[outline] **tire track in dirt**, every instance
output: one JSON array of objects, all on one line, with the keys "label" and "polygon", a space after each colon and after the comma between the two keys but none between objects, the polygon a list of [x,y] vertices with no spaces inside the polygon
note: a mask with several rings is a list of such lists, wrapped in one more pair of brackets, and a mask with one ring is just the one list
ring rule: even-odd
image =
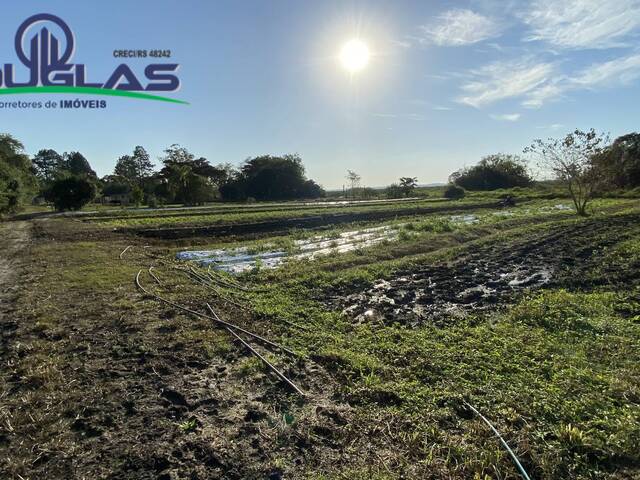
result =
[{"label": "tire track in dirt", "polygon": [[6,344],[13,335],[17,327],[15,320],[11,315],[15,310],[14,304],[20,288],[19,275],[23,262],[21,254],[31,241],[31,225],[23,220],[18,222],[8,222],[0,224],[0,331],[2,340],[0,353],[4,352]]}]

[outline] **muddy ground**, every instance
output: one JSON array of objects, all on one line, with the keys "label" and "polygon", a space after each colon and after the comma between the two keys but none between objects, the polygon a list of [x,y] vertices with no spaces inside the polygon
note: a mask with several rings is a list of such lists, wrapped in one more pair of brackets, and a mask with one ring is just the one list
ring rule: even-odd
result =
[{"label": "muddy ground", "polygon": [[[639,223],[640,215],[624,215],[619,217],[600,218],[555,230],[541,232],[511,242],[482,244],[469,248],[453,261],[427,265],[418,265],[398,271],[391,279],[379,279],[370,286],[352,291],[347,288],[329,292],[328,303],[333,308],[339,308],[356,322],[377,321],[388,324],[396,322],[413,326],[428,322],[438,325],[451,324],[467,313],[488,310],[494,311],[501,306],[513,302],[515,297],[523,292],[548,286],[574,288],[593,287],[586,273],[596,265],[603,249],[635,234],[628,228]],[[640,272],[634,277],[617,278],[616,272],[607,272],[604,281],[629,287],[640,280]]]}]

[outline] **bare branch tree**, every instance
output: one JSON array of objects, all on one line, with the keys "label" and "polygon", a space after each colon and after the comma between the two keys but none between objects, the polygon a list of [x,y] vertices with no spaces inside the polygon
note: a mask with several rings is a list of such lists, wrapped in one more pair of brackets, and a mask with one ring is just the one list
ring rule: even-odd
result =
[{"label": "bare branch tree", "polygon": [[553,173],[555,177],[565,185],[572,199],[578,215],[586,215],[586,206],[602,183],[603,179],[594,163],[593,158],[607,148],[610,142],[609,135],[591,130],[586,132],[578,130],[568,134],[563,139],[556,139],[550,138],[546,141],[535,139],[531,146],[524,149],[525,153],[533,153],[540,157],[540,166]]},{"label": "bare branch tree", "polygon": [[354,171],[350,170],[347,170],[347,173],[346,178],[349,182],[351,187],[351,192],[352,198],[355,198],[355,194],[356,190],[360,187],[361,176]]}]

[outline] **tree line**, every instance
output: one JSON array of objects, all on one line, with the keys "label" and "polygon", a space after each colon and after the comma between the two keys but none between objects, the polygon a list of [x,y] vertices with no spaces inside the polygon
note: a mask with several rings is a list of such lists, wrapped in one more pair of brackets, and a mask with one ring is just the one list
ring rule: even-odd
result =
[{"label": "tree line", "polygon": [[233,201],[259,201],[316,198],[326,195],[323,188],[305,175],[305,169],[300,155],[271,156],[267,155],[246,159],[238,169],[230,164],[213,165],[205,158],[196,156],[180,145],[170,145],[160,158],[161,168],[156,170],[149,154],[142,146],[136,146],[131,153],[118,157],[112,174],[99,178],[84,155],[76,151],[60,153],[52,149],[41,149],[31,159],[25,154],[23,145],[9,134],[2,134],[0,138],[0,213],[11,213],[38,196],[51,203],[59,210],[75,210],[92,201],[98,196],[108,199],[127,199],[128,203],[139,205],[144,203],[152,207],[162,204],[180,203],[186,205],[200,205],[214,200]]},{"label": "tree line", "polygon": [[[238,169],[228,164],[213,165],[205,158],[196,156],[183,147],[175,144],[168,147],[160,158],[162,167],[156,171],[149,155],[142,146],[136,146],[131,153],[118,158],[112,174],[99,179],[84,155],[76,151],[59,153],[51,149],[42,149],[31,159],[25,154],[23,145],[9,134],[0,134],[0,214],[14,212],[37,196],[41,196],[60,210],[78,209],[100,195],[108,197],[125,196],[134,204],[146,204],[152,207],[162,204],[176,203],[199,205],[213,200],[234,201],[258,201],[318,198],[326,195],[322,187],[306,177],[303,162],[299,155],[265,155],[247,159]],[[594,196],[618,189],[632,189],[640,187],[640,133],[628,133],[611,142],[608,135],[591,130],[587,131],[576,130],[561,138],[537,139],[523,151],[530,159],[538,157],[538,165],[566,188],[579,215],[586,214],[588,203]],[[531,186],[534,182],[527,159],[519,155],[496,154],[483,157],[476,165],[451,173],[444,196],[454,199],[464,197],[465,191],[506,189]],[[412,196],[417,186],[417,178],[406,176],[386,188],[384,192],[388,198],[406,198]],[[377,190],[361,187],[361,176],[349,169],[346,178],[349,184],[351,197],[369,198],[380,195]]]}]

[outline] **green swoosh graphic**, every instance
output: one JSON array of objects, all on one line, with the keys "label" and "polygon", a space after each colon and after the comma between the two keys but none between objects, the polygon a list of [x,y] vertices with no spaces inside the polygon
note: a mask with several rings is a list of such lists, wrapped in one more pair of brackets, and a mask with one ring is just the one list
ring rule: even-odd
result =
[{"label": "green swoosh graphic", "polygon": [[24,87],[0,88],[0,95],[23,94],[38,94],[47,93],[70,94],[95,95],[128,97],[133,98],[160,101],[188,105],[188,102],[167,97],[160,96],[137,92],[89,87],[52,86],[39,86],[37,87]]}]

